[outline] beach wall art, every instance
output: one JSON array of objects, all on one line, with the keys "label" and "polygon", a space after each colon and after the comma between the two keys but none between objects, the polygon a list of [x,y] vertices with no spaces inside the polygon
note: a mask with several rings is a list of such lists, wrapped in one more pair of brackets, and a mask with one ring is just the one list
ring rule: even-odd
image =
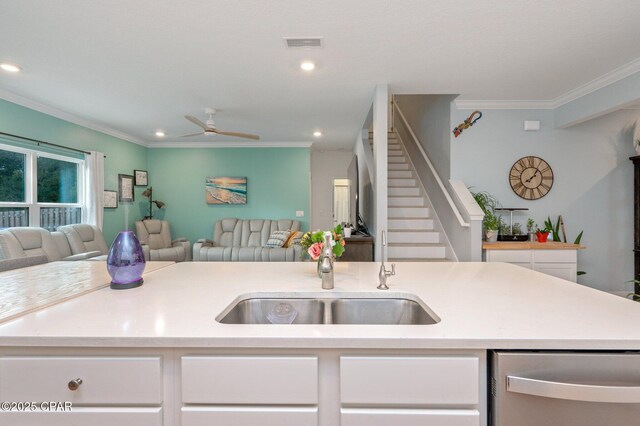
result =
[{"label": "beach wall art", "polygon": [[206,177],[205,188],[206,204],[247,204],[247,177]]}]

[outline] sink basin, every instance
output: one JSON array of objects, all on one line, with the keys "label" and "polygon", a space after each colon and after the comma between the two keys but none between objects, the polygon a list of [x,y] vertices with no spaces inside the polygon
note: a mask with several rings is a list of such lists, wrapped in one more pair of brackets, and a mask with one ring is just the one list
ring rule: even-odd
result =
[{"label": "sink basin", "polygon": [[421,325],[434,324],[438,322],[418,303],[412,300],[401,298],[394,299],[390,298],[345,298],[332,301],[331,306],[331,318],[333,324],[350,324],[407,325]]},{"label": "sink basin", "polygon": [[411,325],[424,325],[435,324],[440,321],[439,317],[417,298],[413,295],[389,297],[380,297],[376,294],[360,295],[356,293],[347,294],[343,297],[323,294],[299,296],[268,296],[263,293],[241,297],[224,310],[216,319],[221,323],[230,324],[314,324]]},{"label": "sink basin", "polygon": [[323,324],[325,308],[323,301],[316,299],[290,298],[250,298],[241,301],[236,304],[219,320],[219,322],[229,324]]}]

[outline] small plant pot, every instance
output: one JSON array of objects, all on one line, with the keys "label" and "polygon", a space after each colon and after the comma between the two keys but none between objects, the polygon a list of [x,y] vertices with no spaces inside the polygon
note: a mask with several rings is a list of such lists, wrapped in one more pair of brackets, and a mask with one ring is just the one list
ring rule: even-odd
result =
[{"label": "small plant pot", "polygon": [[487,242],[492,243],[497,242],[498,238],[498,230],[485,230],[485,234],[486,240]]},{"label": "small plant pot", "polygon": [[543,243],[547,242],[547,237],[548,239],[549,232],[537,232],[536,234],[538,242]]},{"label": "small plant pot", "polygon": [[531,232],[531,233],[528,234],[528,241],[533,242],[537,241],[537,238],[536,233]]},{"label": "small plant pot", "polygon": [[352,232],[352,228],[348,227],[346,227],[343,229],[344,235],[344,237],[347,238],[351,237]]}]

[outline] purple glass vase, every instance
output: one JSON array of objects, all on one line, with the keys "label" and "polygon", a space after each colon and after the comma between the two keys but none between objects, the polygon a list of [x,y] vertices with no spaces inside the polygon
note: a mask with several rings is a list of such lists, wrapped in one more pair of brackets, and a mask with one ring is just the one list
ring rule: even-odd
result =
[{"label": "purple glass vase", "polygon": [[111,285],[111,289],[127,289],[137,287],[143,283],[142,274],[146,265],[143,251],[140,242],[132,231],[121,231],[115,239],[109,251],[107,259],[107,270],[112,278]]}]

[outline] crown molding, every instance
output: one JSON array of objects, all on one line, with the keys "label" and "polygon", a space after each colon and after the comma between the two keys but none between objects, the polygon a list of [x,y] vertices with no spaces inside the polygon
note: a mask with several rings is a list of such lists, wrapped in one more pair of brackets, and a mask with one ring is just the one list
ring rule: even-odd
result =
[{"label": "crown molding", "polygon": [[640,58],[635,60],[601,76],[587,83],[569,91],[551,100],[538,100],[534,101],[518,100],[455,100],[454,103],[458,109],[555,109],[566,104],[630,76],[640,71]]},{"label": "crown molding", "polygon": [[553,100],[553,107],[554,109],[577,99],[614,83],[632,75],[640,71],[640,58],[637,59],[603,75],[587,83],[567,92]]},{"label": "crown molding", "polygon": [[553,109],[552,101],[526,100],[453,100],[458,109]]},{"label": "crown molding", "polygon": [[258,141],[238,141],[232,142],[226,141],[222,142],[208,141],[191,141],[187,142],[177,141],[154,141],[148,144],[148,148],[310,148],[313,142],[306,141],[283,142],[271,141],[262,142]]},{"label": "crown molding", "polygon": [[150,146],[147,142],[127,134],[110,128],[53,107],[45,105],[41,103],[6,90],[0,88],[0,98],[5,100],[22,106],[63,120],[92,130],[96,131],[136,144],[146,147]]}]

